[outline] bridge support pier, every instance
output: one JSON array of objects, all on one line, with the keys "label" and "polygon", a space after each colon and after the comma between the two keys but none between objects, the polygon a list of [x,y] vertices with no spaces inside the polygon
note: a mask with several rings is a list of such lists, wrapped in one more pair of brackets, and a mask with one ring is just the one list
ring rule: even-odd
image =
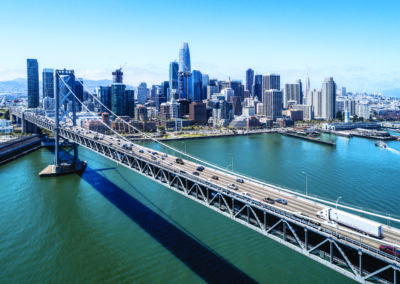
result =
[{"label": "bridge support pier", "polygon": [[394,279],[393,283],[396,284],[397,282],[397,269],[394,269]]},{"label": "bridge support pier", "polygon": [[[43,171],[39,173],[39,176],[44,177],[51,177],[72,174],[82,174],[87,165],[85,161],[78,161],[78,149],[76,143],[72,143],[73,156],[68,153],[63,153],[63,156],[60,155],[60,130],[63,130],[60,126],[60,120],[64,122],[67,118],[72,122],[73,126],[76,126],[76,112],[77,106],[74,92],[75,80],[74,70],[64,70],[55,70],[55,150],[55,155],[54,164],[47,166]],[[67,105],[71,105],[72,109],[72,117],[70,116]]]},{"label": "bridge support pier", "polygon": [[359,257],[359,273],[361,277],[362,275],[362,251],[360,250],[358,251]]},{"label": "bridge support pier", "polygon": [[333,261],[333,242],[334,241],[330,240],[330,262],[332,265]]}]

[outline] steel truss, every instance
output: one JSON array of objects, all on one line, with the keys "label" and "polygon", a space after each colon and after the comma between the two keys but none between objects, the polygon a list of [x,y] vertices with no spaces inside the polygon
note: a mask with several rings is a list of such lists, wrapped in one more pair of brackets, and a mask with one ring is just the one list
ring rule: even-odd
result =
[{"label": "steel truss", "polygon": [[[259,203],[213,184],[170,168],[160,164],[156,164],[153,160],[107,145],[100,140],[90,139],[81,133],[77,133],[62,126],[59,130],[60,136],[78,144],[130,169],[155,181],[205,206],[278,242],[351,278],[361,283],[366,283],[371,280],[389,283],[396,283],[397,275],[400,270],[399,264],[384,257],[375,252],[369,250],[361,244],[354,241],[350,242],[344,239],[332,239],[332,232],[328,232],[312,222],[297,218],[273,207]],[[53,131],[55,127],[54,121],[47,119],[39,119],[28,114],[24,118],[40,127]],[[370,271],[363,265],[363,255],[378,260],[386,264],[376,270]],[[390,269],[394,271],[390,280],[381,278],[380,274]],[[358,262],[348,256],[348,252],[355,252],[359,255]],[[311,234],[314,238],[317,237],[324,239],[317,243],[310,239]],[[326,244],[330,245],[326,249]]]}]

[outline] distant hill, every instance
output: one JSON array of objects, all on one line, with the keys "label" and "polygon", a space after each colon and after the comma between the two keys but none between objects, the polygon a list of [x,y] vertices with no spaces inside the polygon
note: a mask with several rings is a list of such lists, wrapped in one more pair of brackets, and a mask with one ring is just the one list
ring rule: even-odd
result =
[{"label": "distant hill", "polygon": [[[27,91],[27,80],[23,78],[13,79],[15,80],[5,81],[0,81],[0,93],[26,93]],[[83,79],[84,83],[84,84],[88,89],[92,90],[98,87],[103,86],[107,86],[112,84],[112,80],[106,80],[108,79],[100,80],[89,80]],[[42,90],[42,84],[40,81],[39,85],[40,93]],[[127,85],[127,87],[133,87],[128,85]]]},{"label": "distant hill", "polygon": [[0,93],[25,93],[27,89],[27,83],[26,79],[21,78],[17,78],[19,79],[16,79],[8,81],[0,81]]}]

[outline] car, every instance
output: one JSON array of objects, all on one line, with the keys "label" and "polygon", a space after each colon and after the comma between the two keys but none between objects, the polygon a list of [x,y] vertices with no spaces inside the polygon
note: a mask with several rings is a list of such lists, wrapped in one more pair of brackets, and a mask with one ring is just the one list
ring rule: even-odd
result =
[{"label": "car", "polygon": [[152,155],[157,155],[159,153],[156,152],[152,152]]},{"label": "car", "polygon": [[156,161],[155,164],[160,165],[160,161]]},{"label": "car", "polygon": [[193,175],[198,176],[200,175],[199,172],[195,171],[194,173],[193,171]]},{"label": "car", "polygon": [[162,157],[167,158],[169,156],[167,154],[163,154]]},{"label": "car", "polygon": [[139,151],[140,153],[144,153],[144,150],[140,149]]},{"label": "car", "polygon": [[128,145],[124,144],[123,143],[122,148],[126,148],[127,146]]},{"label": "car", "polygon": [[242,178],[238,178],[237,177],[236,182],[243,183],[244,183],[244,180]]},{"label": "car", "polygon": [[214,174],[211,178],[215,180],[219,180],[219,177],[215,175]]},{"label": "car", "polygon": [[233,184],[228,184],[228,188],[235,190],[238,190],[238,186],[236,186],[236,185],[232,183]]},{"label": "car", "polygon": [[170,166],[173,166],[173,163],[171,162],[167,164]]},{"label": "car", "polygon": [[392,246],[384,245],[380,245],[379,250],[386,253],[400,258],[400,250],[397,249]]},{"label": "car", "polygon": [[278,198],[274,200],[277,201],[275,202],[282,204],[283,205],[287,205],[288,204],[286,200],[281,198]]},{"label": "car", "polygon": [[109,144],[110,146],[114,144],[110,142]]},{"label": "car", "polygon": [[156,160],[156,157],[152,156],[151,158],[154,160]]},{"label": "car", "polygon": [[196,170],[199,171],[203,171],[204,169],[204,167],[202,166],[198,166]]},{"label": "car", "polygon": [[177,164],[184,165],[184,163],[182,159],[180,158],[176,158],[176,161],[175,161]]},{"label": "car", "polygon": [[274,199],[273,199],[269,197],[265,197],[267,198],[263,198],[263,202],[265,202],[270,204],[274,204],[275,203]]},{"label": "car", "polygon": [[186,171],[182,170],[180,170],[181,175],[182,174],[186,174]]},{"label": "car", "polygon": [[250,193],[246,192],[242,192],[241,194],[248,197],[252,197],[252,195]]}]

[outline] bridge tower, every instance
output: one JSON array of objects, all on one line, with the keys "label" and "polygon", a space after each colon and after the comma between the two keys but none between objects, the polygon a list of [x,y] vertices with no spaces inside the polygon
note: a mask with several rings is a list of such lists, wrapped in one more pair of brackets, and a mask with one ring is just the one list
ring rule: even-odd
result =
[{"label": "bridge tower", "polygon": [[68,152],[65,146],[67,141],[64,140],[61,142],[60,132],[66,123],[72,123],[73,126],[76,126],[76,115],[77,103],[74,92],[75,80],[74,70],[68,70],[65,69],[61,70],[55,70],[55,148],[55,153],[54,164],[50,165],[39,174],[39,175],[44,177],[70,174],[77,173],[83,173],[86,167],[86,162],[82,161],[78,161],[78,148],[76,143],[67,143],[71,145]]}]

